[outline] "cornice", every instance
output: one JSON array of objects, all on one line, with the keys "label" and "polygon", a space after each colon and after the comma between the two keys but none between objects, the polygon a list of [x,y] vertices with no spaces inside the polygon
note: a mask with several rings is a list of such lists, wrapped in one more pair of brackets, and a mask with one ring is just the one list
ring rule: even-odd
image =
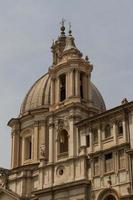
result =
[{"label": "cornice", "polygon": [[104,120],[105,118],[110,117],[119,113],[124,113],[128,114],[126,113],[130,112],[131,107],[133,110],[133,101],[130,102],[119,106],[118,106],[106,111],[100,113],[88,118],[84,120],[82,120],[79,122],[75,124],[79,127],[81,126],[81,127],[90,122],[91,123],[94,121],[100,120]]},{"label": "cornice", "polygon": [[92,183],[88,180],[86,179],[82,179],[80,180],[75,181],[68,183],[66,183],[50,187],[45,189],[43,188],[42,190],[34,191],[33,194],[36,195],[40,195],[44,193],[46,194],[47,193],[56,191],[57,193],[57,190],[62,190],[60,191],[64,190],[67,190],[69,187],[71,190],[75,188],[73,187],[79,187],[80,185],[80,187],[84,186],[89,187],[87,186],[91,184]]},{"label": "cornice", "polygon": [[[75,59],[70,59],[66,61],[62,62],[61,62],[57,65],[53,67],[50,67],[49,70],[49,74],[55,74],[63,68],[69,70],[67,69],[74,68],[78,68],[81,70],[79,71],[84,71],[84,72],[88,71],[92,71],[93,67],[93,65],[85,61],[84,59],[77,58]],[[76,66],[71,66],[74,64]],[[83,67],[84,65],[84,69]]]}]

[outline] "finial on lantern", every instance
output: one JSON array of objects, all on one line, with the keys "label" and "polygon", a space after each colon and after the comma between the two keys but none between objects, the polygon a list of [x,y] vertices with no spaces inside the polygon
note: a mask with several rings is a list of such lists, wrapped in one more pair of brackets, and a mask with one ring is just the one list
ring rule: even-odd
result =
[{"label": "finial on lantern", "polygon": [[72,26],[70,21],[69,24],[69,36],[72,36],[72,32],[71,28]]},{"label": "finial on lantern", "polygon": [[64,26],[65,22],[65,19],[62,18],[62,21],[60,22],[61,26],[60,30],[61,28],[61,35],[63,35],[64,37],[65,33],[65,24]]}]

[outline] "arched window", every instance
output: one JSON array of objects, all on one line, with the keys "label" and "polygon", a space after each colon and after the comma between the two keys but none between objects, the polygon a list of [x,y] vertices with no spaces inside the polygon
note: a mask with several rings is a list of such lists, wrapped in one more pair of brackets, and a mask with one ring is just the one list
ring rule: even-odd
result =
[{"label": "arched window", "polygon": [[105,131],[104,129],[105,133],[105,138],[107,138],[111,137],[111,128],[109,124],[108,123],[105,127]]},{"label": "arched window", "polygon": [[66,75],[64,74],[62,75],[61,75],[59,79],[60,81],[60,101],[64,101],[66,98]]},{"label": "arched window", "polygon": [[68,153],[68,132],[66,130],[62,130],[61,132],[60,130],[59,137],[59,154]]},{"label": "arched window", "polygon": [[103,200],[116,200],[116,198],[112,195],[110,195],[108,196]]},{"label": "arched window", "polygon": [[118,135],[123,135],[123,126],[122,121],[120,121],[117,123],[117,127]]}]

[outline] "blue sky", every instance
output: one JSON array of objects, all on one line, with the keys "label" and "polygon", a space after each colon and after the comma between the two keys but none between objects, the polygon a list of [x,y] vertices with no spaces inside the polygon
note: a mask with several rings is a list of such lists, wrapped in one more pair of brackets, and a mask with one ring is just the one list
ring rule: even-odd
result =
[{"label": "blue sky", "polygon": [[132,65],[133,51],[133,29],[132,25],[133,15],[133,0],[67,0],[69,1],[61,0],[1,0],[0,3],[0,90],[1,94],[0,113],[0,165],[9,168],[10,166],[10,128],[7,127],[7,123],[10,118],[18,116],[22,101],[26,93],[35,80],[37,79],[45,73],[52,62],[50,49],[52,42],[52,40],[57,38],[59,34],[59,25],[62,18],[66,19],[66,29],[68,29],[68,22],[71,21],[73,33],[78,48],[80,49],[84,56],[88,55],[92,64],[94,65],[94,69],[92,73],[92,80],[101,92],[102,94],[108,109],[115,106],[119,105],[122,99],[126,96],[130,102],[133,98],[132,86],[133,82],[133,69]]}]

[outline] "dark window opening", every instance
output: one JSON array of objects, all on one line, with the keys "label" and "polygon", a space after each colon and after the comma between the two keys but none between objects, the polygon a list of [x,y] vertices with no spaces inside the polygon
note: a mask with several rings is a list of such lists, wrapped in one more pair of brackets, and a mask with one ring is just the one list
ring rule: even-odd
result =
[{"label": "dark window opening", "polygon": [[31,159],[32,151],[31,153],[32,145],[31,140],[29,143],[29,159]]},{"label": "dark window opening", "polygon": [[108,196],[103,200],[116,200],[116,198],[114,196],[110,195]]},{"label": "dark window opening", "polygon": [[123,126],[122,121],[119,121],[117,126],[118,128],[118,135],[122,135],[123,133]]},{"label": "dark window opening", "polygon": [[80,73],[80,96],[82,100],[83,98],[83,75],[84,74]]},{"label": "dark window opening", "polygon": [[112,159],[112,153],[108,153],[110,154],[106,154],[105,157],[106,160]]},{"label": "dark window opening", "polygon": [[62,101],[66,99],[66,76],[65,75],[61,75],[60,78],[60,101]]},{"label": "dark window opening", "polygon": [[32,148],[31,135],[29,138],[28,136],[25,140],[25,160],[28,160],[32,158]]},{"label": "dark window opening", "polygon": [[86,146],[89,147],[90,147],[90,136],[88,134],[86,137]]}]

